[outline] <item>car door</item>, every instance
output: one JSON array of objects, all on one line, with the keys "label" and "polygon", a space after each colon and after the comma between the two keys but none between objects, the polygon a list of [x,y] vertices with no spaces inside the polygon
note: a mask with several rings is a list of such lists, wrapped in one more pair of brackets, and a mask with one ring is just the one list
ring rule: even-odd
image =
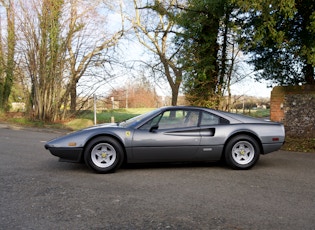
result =
[{"label": "car door", "polygon": [[180,109],[171,109],[165,111],[159,115],[152,119],[142,126],[135,130],[133,137],[132,152],[132,161],[137,162],[158,162],[177,161],[193,160],[196,156],[201,139],[200,134],[200,129],[198,125],[200,114],[198,110]]},{"label": "car door", "polygon": [[201,160],[208,160],[210,161],[215,160],[219,160],[223,151],[224,147],[224,142],[226,138],[227,133],[226,132],[226,128],[229,124],[229,121],[219,116],[213,114],[209,112],[203,111],[200,115],[200,123],[199,121],[201,139],[200,146],[198,153],[197,158]]}]

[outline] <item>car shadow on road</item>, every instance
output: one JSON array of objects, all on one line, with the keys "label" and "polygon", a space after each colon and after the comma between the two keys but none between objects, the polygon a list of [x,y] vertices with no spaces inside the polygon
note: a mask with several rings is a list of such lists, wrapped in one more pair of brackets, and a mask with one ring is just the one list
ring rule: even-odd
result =
[{"label": "car shadow on road", "polygon": [[180,162],[176,163],[140,163],[124,164],[121,168],[121,169],[134,170],[139,170],[146,169],[144,170],[151,169],[183,169],[188,168],[186,169],[197,168],[228,168],[224,162]]},{"label": "car shadow on road", "polygon": [[44,164],[47,172],[48,171],[62,171],[85,172],[91,172],[87,166],[83,163],[74,163],[64,162],[54,159],[49,159],[51,160],[47,160]]},{"label": "car shadow on road", "polygon": [[[222,161],[216,162],[188,162],[166,163],[134,163],[124,164],[115,172],[123,171],[144,170],[171,169],[175,170],[180,169],[214,169],[233,170]],[[59,171],[66,172],[64,171],[76,172],[89,173],[93,173],[93,171],[87,167],[84,163],[76,163],[62,162],[55,160],[50,159],[45,162],[43,166],[44,166],[46,171]],[[267,159],[260,159],[254,167],[249,170],[262,169],[267,169],[271,167],[276,167],[276,163]]]},{"label": "car shadow on road", "polygon": [[[124,164],[115,172],[123,171],[125,172],[128,171],[157,170],[167,169],[176,170],[181,170],[185,169],[189,170],[194,169],[232,170],[224,161],[220,161],[216,162],[189,162],[167,163],[136,163]],[[55,171],[64,172],[94,173],[94,171],[92,170],[83,163],[76,163],[62,162],[53,159],[49,159],[42,164],[46,171],[50,171],[57,172]],[[253,168],[248,170],[266,170],[274,168],[278,168],[281,163],[273,161],[272,159],[262,157]],[[235,170],[238,171],[243,171],[241,170]]]},{"label": "car shadow on road", "polygon": [[[160,169],[191,169],[213,168],[230,169],[224,162],[218,161],[220,162],[189,162],[167,163],[139,163],[123,164],[120,169],[116,170],[119,172],[121,170],[148,170],[153,169],[151,170]],[[42,165],[45,169],[45,171],[54,171],[54,172],[58,171],[63,172],[67,171],[89,173],[94,172],[83,163],[75,163],[63,162],[56,160],[50,159],[42,163]]]}]

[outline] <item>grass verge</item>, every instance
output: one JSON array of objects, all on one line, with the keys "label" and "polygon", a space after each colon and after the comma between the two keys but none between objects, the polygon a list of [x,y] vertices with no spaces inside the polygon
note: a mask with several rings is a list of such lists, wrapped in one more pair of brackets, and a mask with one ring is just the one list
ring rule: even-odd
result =
[{"label": "grass verge", "polygon": [[315,138],[302,138],[286,137],[285,143],[282,147],[281,149],[283,150],[297,152],[310,152],[315,153]]},{"label": "grass verge", "polygon": [[[154,109],[150,108],[132,108],[130,109],[122,109],[110,110],[96,114],[96,119],[98,124],[103,123],[108,123],[112,122],[113,119],[114,121],[115,122],[120,122],[131,118],[138,115],[143,114],[152,110]],[[77,117],[77,118],[82,119],[88,119],[92,121],[94,121],[94,113],[90,111],[82,111]]]}]

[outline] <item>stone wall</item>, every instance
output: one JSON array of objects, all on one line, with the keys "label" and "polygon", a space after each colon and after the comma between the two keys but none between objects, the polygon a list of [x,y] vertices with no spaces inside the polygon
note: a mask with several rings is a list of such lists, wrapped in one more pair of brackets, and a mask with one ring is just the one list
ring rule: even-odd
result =
[{"label": "stone wall", "polygon": [[281,87],[279,86],[274,88],[271,93],[271,100],[270,117],[272,121],[284,122],[285,127],[287,136],[302,137],[315,137],[315,86],[307,86],[293,86]]}]

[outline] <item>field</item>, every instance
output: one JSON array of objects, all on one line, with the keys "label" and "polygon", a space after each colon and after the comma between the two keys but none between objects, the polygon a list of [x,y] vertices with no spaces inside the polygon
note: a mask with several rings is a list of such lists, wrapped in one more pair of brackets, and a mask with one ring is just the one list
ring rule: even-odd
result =
[{"label": "field", "polygon": [[[132,108],[128,109],[122,109],[110,110],[96,113],[96,124],[108,123],[115,122],[120,122],[145,113],[150,111],[154,109],[152,108]],[[63,123],[65,127],[74,130],[82,129],[83,128],[94,125],[94,112],[92,111],[82,111],[76,118],[64,123]]]},{"label": "field", "polygon": [[[82,111],[75,117],[62,122],[50,123],[49,124],[41,121],[31,120],[26,117],[21,113],[14,113],[0,114],[0,121],[26,126],[38,127],[57,128],[64,128],[74,130],[76,130],[88,127],[94,125],[94,112],[90,110]],[[103,123],[120,122],[131,118],[138,115],[143,114],[150,111],[155,108],[129,108],[127,109],[119,109],[103,111],[98,111],[96,114],[96,123],[99,124]],[[245,113],[245,115],[262,118],[268,118],[271,110],[265,109],[258,109],[256,110],[252,110],[250,111],[246,110],[232,111],[239,113]]]},{"label": "field", "polygon": [[[12,124],[24,126],[43,128],[54,128],[76,130],[88,127],[94,125],[94,111],[82,111],[74,118],[72,118],[65,121],[53,123],[46,123],[42,121],[33,120],[28,118],[22,113],[0,113],[0,122],[10,123]],[[151,111],[154,108],[131,108],[129,109],[120,109],[104,111],[96,113],[96,120],[97,124],[115,122],[120,122],[141,114]]]},{"label": "field", "polygon": [[[124,120],[126,120],[135,116],[143,114],[152,110],[154,109],[152,108],[131,108],[129,109],[122,109],[110,110],[96,113],[97,121],[97,123],[108,123],[112,121],[113,118],[115,122],[120,122]],[[77,118],[84,119],[88,119],[92,121],[94,121],[94,112],[90,111],[86,111],[79,114]]]}]

